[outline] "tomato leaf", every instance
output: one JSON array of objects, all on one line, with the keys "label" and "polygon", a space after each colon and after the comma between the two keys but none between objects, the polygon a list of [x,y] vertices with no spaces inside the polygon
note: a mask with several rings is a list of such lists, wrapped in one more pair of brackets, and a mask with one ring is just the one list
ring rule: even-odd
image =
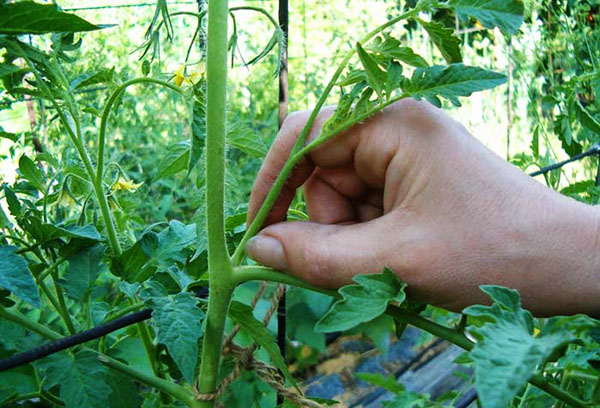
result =
[{"label": "tomato leaf", "polygon": [[446,27],[441,23],[437,22],[427,22],[417,18],[418,23],[426,30],[435,46],[436,46],[446,61],[450,64],[462,62],[462,57],[460,47],[461,42],[459,38],[454,35],[454,29]]},{"label": "tomato leaf", "polygon": [[493,88],[506,82],[506,77],[502,74],[476,67],[466,66],[462,64],[454,64],[447,66],[433,66],[423,69],[416,69],[411,79],[403,87],[403,91],[408,94],[417,99],[424,98],[436,106],[441,107],[440,97],[446,98],[456,106],[461,106],[458,97],[463,96],[469,96],[474,92],[480,91]]},{"label": "tomato leaf", "polygon": [[247,305],[233,300],[230,306],[229,313],[229,317],[251,336],[255,342],[261,346],[268,354],[273,364],[282,371],[287,380],[296,387],[296,382],[289,372],[288,368],[275,342],[272,334],[266,329],[264,325],[255,318],[253,314],[253,309]]},{"label": "tomato leaf", "polygon": [[386,76],[385,72],[381,69],[373,57],[366,52],[360,44],[361,43],[356,43],[357,54],[366,73],[367,80],[372,89],[380,96],[384,88],[384,84]]},{"label": "tomato leaf", "polygon": [[0,287],[4,288],[11,291],[16,296],[36,307],[40,308],[40,300],[37,287],[30,273],[26,260],[14,252],[19,248],[11,246],[0,246]]},{"label": "tomato leaf", "polygon": [[524,19],[524,7],[522,1],[516,0],[451,0],[448,5],[454,9],[460,18],[471,16],[479,20],[484,27],[491,29],[497,27],[510,34],[516,34]]},{"label": "tomato leaf", "polygon": [[76,15],[59,11],[56,4],[40,4],[29,1],[24,1],[0,5],[0,34],[16,35],[25,34],[43,34],[53,32],[60,32],[67,33],[97,30],[107,26],[101,26],[90,23]]},{"label": "tomato leaf", "polygon": [[40,191],[44,192],[45,188],[44,186],[45,182],[43,173],[31,159],[25,155],[22,155],[19,160],[19,170],[22,176],[31,183],[31,185]]},{"label": "tomato leaf", "polygon": [[166,153],[159,164],[155,180],[157,180],[174,175],[188,168],[190,160],[190,155],[191,147],[190,142],[186,140],[187,141],[181,141],[168,146]]},{"label": "tomato leaf", "polygon": [[316,332],[331,332],[348,330],[362,323],[369,322],[382,315],[390,302],[402,303],[406,297],[404,290],[406,284],[401,282],[390,269],[386,268],[381,274],[356,275],[353,279],[357,284],[344,286],[338,290],[343,298],[334,303],[328,312],[315,325]]},{"label": "tomato leaf", "polygon": [[379,56],[386,57],[403,62],[414,67],[420,68],[424,68],[429,65],[425,59],[416,53],[409,47],[401,46],[401,41],[388,35],[383,40],[375,41],[369,45],[368,49],[374,52]]},{"label": "tomato leaf", "polygon": [[517,291],[502,287],[489,285],[480,287],[494,302],[492,306],[477,305],[466,308],[463,313],[475,318],[484,324],[480,327],[471,330],[482,338],[470,353],[475,365],[475,385],[484,408],[506,407],[522,388],[535,372],[536,368],[545,362],[555,351],[576,340],[576,333],[595,325],[591,319],[582,316],[551,318],[538,335],[534,334],[534,323],[532,315],[521,307],[521,300]]},{"label": "tomato leaf", "polygon": [[184,292],[173,295],[166,295],[166,291],[159,282],[149,282],[145,284],[155,286],[141,291],[140,295],[153,310],[152,315],[152,325],[156,332],[157,340],[166,346],[186,381],[191,384],[193,382],[198,352],[198,340],[203,334],[203,328],[202,324],[205,314],[197,305],[198,300],[192,293]]},{"label": "tomato leaf", "polygon": [[66,271],[62,285],[70,296],[78,300],[82,300],[86,299],[93,285],[100,273],[101,269],[101,262],[104,255],[104,247],[100,244],[96,244],[88,247],[76,253],[68,258],[69,264]]},{"label": "tomato leaf", "polygon": [[82,351],[73,355],[62,352],[50,355],[41,364],[45,369],[45,377],[44,388],[47,390],[60,384],[60,398],[65,404],[65,408],[79,408],[83,407],[96,408],[105,408],[109,406],[109,397],[111,393],[111,389],[107,382],[108,378],[108,369],[99,362],[95,353],[88,351]]}]

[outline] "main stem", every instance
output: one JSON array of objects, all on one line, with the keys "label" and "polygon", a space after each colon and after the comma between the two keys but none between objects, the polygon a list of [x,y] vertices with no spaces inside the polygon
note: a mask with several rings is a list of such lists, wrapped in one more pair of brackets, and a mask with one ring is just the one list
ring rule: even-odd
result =
[{"label": "main stem", "polygon": [[[203,344],[198,390],[202,394],[210,394],[216,391],[220,364],[223,335],[227,312],[234,286],[233,277],[233,270],[226,245],[224,219],[224,185],[226,122],[226,105],[228,54],[228,18],[229,12],[227,0],[210,0],[208,4],[207,88],[206,199],[208,246],[208,260],[210,291],[206,328]],[[208,401],[198,401],[197,407],[214,407],[215,399]]]}]

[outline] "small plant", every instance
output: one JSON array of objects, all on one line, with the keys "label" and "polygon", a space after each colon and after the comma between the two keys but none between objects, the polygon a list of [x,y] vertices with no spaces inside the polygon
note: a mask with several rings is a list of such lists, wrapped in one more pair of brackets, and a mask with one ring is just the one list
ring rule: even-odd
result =
[{"label": "small plant", "polygon": [[[0,47],[4,52],[0,75],[7,93],[39,97],[53,108],[62,133],[69,138],[81,165],[63,166],[48,153],[39,153],[35,161],[23,154],[17,165],[22,181],[1,188],[11,216],[0,212],[0,317],[2,357],[71,335],[148,307],[152,308],[151,322],[138,321],[116,337],[105,337],[0,374],[0,402],[7,404],[38,399],[46,404],[72,407],[141,406],[169,406],[212,407],[218,404],[231,383],[248,370],[283,396],[283,406],[320,406],[329,402],[312,400],[302,395],[267,326],[275,306],[270,307],[261,323],[254,315],[252,306],[233,298],[237,286],[249,281],[271,281],[326,294],[337,300],[315,325],[316,332],[335,332],[393,321],[399,336],[407,323],[466,349],[462,361],[474,367],[476,390],[483,407],[530,406],[528,401],[554,401],[576,407],[593,406],[600,402],[600,377],[597,371],[596,321],[583,315],[536,320],[522,306],[517,291],[497,286],[482,286],[493,306],[473,306],[465,309],[458,327],[446,327],[422,316],[424,306],[406,299],[405,284],[390,270],[365,272],[337,292],[320,289],[278,271],[257,265],[245,258],[244,246],[260,229],[292,169],[309,151],[403,98],[424,99],[441,108],[443,99],[460,106],[459,98],[504,84],[505,75],[462,63],[461,42],[452,29],[430,17],[441,10],[477,20],[487,28],[515,35],[523,21],[523,6],[520,1],[424,0],[365,35],[345,57],[323,90],[290,155],[253,222],[245,229],[245,211],[224,217],[226,143],[248,151],[253,149],[252,135],[228,136],[227,111],[227,73],[237,39],[235,13],[242,10],[262,13],[275,28],[271,41],[251,62],[255,63],[283,44],[284,36],[276,21],[263,9],[255,7],[229,8],[227,0],[209,0],[207,12],[169,14],[165,0],[160,2],[142,48],[144,76],[117,82],[113,70],[103,69],[72,77],[68,67],[80,43],[73,33],[103,28],[47,5],[25,2],[0,5]],[[106,163],[111,118],[116,116],[123,96],[132,86],[163,86],[190,105],[190,140],[173,146],[159,162],[158,178],[168,177],[181,171],[197,175],[197,187],[204,190],[205,201],[190,225],[175,220],[134,230],[121,216],[119,193],[141,187],[115,162]],[[171,19],[182,15],[198,19],[194,40],[207,21],[206,69],[187,76],[185,63],[174,76],[174,82],[148,76],[153,56],[158,54],[161,28],[173,35]],[[408,22],[422,26],[448,64],[434,66],[392,35],[391,26]],[[393,380],[378,376],[361,377],[398,395],[385,406],[442,406],[439,402],[408,392]],[[112,92],[101,110],[93,111],[77,100],[75,90],[104,83]],[[319,111],[337,88],[338,101],[334,115],[324,124],[318,139],[305,143]],[[53,33],[50,51],[22,36]],[[97,125],[92,140],[82,124],[87,113]],[[77,200],[76,217],[66,217],[63,207]],[[254,354],[260,347],[269,361],[262,361]],[[144,386],[133,396],[132,380]],[[18,136],[3,132],[0,136],[16,141]],[[228,36],[229,21],[234,21],[232,36]],[[239,331],[246,337],[236,343]]]}]

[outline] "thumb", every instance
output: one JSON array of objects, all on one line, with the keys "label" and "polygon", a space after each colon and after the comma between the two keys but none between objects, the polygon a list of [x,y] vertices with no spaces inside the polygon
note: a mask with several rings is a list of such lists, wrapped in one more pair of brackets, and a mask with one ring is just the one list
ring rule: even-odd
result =
[{"label": "thumb", "polygon": [[385,224],[380,222],[386,216],[365,223],[346,225],[328,225],[309,222],[284,222],[267,227],[247,243],[246,250],[252,259],[260,263],[286,272],[316,286],[335,288],[350,283],[354,274],[379,273],[386,264],[386,248],[390,243],[386,238],[384,246],[382,238],[386,233]]}]

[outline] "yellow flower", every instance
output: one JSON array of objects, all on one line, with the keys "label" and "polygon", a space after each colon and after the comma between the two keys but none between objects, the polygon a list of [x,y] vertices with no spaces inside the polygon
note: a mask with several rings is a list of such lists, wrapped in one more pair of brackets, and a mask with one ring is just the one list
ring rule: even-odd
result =
[{"label": "yellow flower", "polygon": [[71,207],[75,205],[76,203],[72,196],[71,195],[67,190],[66,185],[59,193],[57,198],[52,204],[52,205],[59,206]]},{"label": "yellow flower", "polygon": [[191,73],[188,77],[185,74],[185,70],[186,66],[185,63],[180,66],[175,73],[174,80],[175,84],[180,87],[185,83],[188,84],[193,85],[197,77],[204,75],[204,64],[203,61],[200,65],[200,69],[196,72]]},{"label": "yellow flower", "polygon": [[114,192],[118,190],[132,192],[136,191],[143,183],[144,182],[138,183],[133,183],[132,181],[128,180],[121,176],[120,175],[112,188],[113,193]]}]

